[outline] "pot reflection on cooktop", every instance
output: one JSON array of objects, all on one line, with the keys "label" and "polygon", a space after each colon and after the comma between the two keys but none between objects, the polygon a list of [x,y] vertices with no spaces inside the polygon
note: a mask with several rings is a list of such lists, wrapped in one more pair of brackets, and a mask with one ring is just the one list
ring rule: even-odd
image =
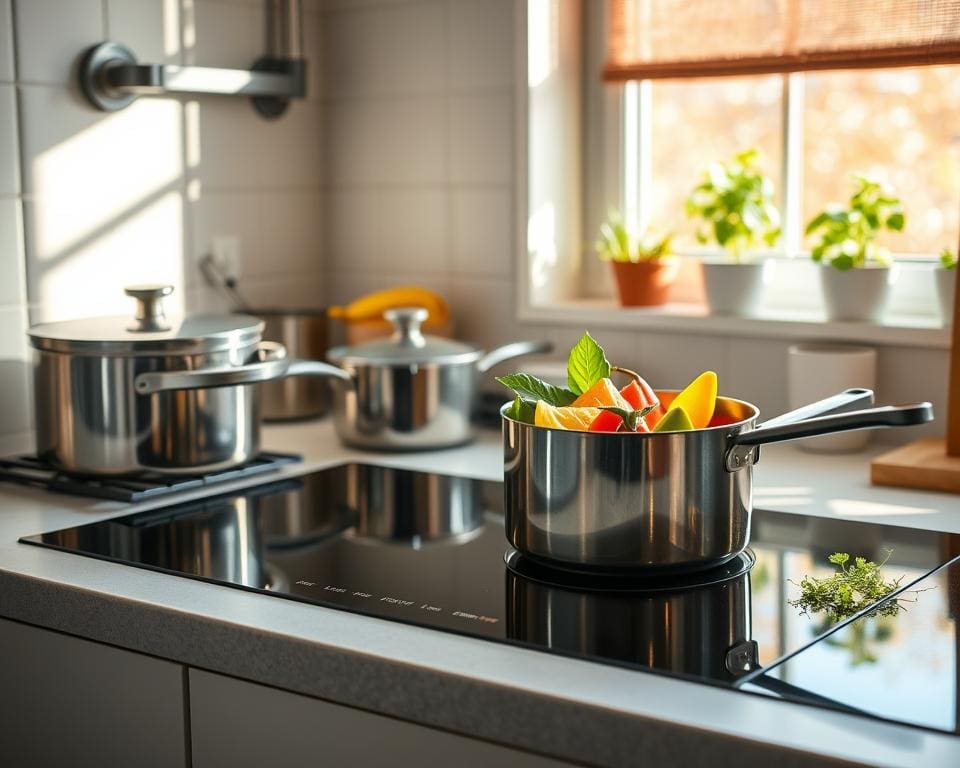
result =
[{"label": "pot reflection on cooktop", "polygon": [[690,577],[587,579],[527,562],[509,550],[503,528],[501,484],[443,475],[348,463],[293,479],[23,539],[35,544],[358,613],[601,662],[665,673],[728,686],[811,643],[828,628],[789,605],[803,576],[833,573],[828,554],[842,550],[879,561],[892,549],[883,571],[907,584],[934,570],[959,551],[958,536],[800,515],[754,512],[750,550],[719,570]]}]

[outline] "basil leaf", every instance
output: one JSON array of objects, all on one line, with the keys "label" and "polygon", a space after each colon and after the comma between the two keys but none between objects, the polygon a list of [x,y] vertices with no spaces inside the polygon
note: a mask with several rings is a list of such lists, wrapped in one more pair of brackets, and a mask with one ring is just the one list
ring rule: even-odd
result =
[{"label": "basil leaf", "polygon": [[572,349],[568,359],[568,388],[578,395],[586,391],[596,383],[602,379],[610,376],[611,367],[601,346],[586,332]]},{"label": "basil leaf", "polygon": [[497,377],[497,381],[513,391],[525,400],[543,400],[554,406],[567,406],[576,399],[577,395],[569,390],[557,387],[541,380],[534,376],[520,373]]},{"label": "basil leaf", "polygon": [[518,395],[514,400],[510,407],[506,412],[507,417],[515,421],[530,424],[534,424],[536,406],[535,402],[525,400]]}]

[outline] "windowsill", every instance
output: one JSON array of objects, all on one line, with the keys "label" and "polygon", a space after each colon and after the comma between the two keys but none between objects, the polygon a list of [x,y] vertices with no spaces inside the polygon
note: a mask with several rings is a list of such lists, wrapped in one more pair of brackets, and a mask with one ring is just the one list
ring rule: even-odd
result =
[{"label": "windowsill", "polygon": [[548,306],[527,306],[521,310],[519,319],[532,322],[546,322],[581,326],[630,328],[681,333],[699,333],[711,335],[810,340],[833,340],[887,345],[949,349],[951,342],[951,329],[940,324],[939,319],[928,316],[892,316],[882,324],[863,322],[826,322],[821,314],[813,312],[777,310],[776,314],[769,312],[755,318],[710,315],[702,305],[672,304],[654,308],[623,308],[609,299],[575,299],[555,302]]}]

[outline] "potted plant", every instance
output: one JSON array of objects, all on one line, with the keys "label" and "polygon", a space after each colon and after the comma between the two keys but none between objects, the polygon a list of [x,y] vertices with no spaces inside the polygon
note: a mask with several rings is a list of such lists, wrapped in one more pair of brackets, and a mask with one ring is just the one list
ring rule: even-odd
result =
[{"label": "potted plant", "polygon": [[619,213],[612,211],[600,229],[600,235],[595,245],[595,249],[600,259],[611,263],[616,282],[621,306],[655,306],[665,304],[669,298],[670,288],[677,278],[679,263],[671,254],[671,235],[659,233],[649,228],[640,238],[631,237]]},{"label": "potted plant", "polygon": [[942,322],[945,325],[952,324],[956,289],[956,270],[958,262],[957,255],[945,247],[940,255],[940,267],[935,270],[938,300]]},{"label": "potted plant", "polygon": [[889,298],[890,288],[898,275],[888,250],[876,244],[877,235],[883,230],[901,231],[906,223],[902,203],[887,186],[865,175],[854,175],[856,187],[847,207],[834,204],[818,214],[808,223],[805,233],[816,237],[811,253],[813,261],[822,264],[821,281],[828,320],[866,321],[879,322],[882,318]]},{"label": "potted plant", "polygon": [[773,247],[781,233],[779,213],[774,203],[773,181],[759,168],[760,152],[753,148],[738,153],[731,161],[712,163],[704,173],[702,181],[694,188],[686,202],[686,215],[703,220],[697,230],[697,239],[702,243],[714,241],[727,251],[729,259],[707,259],[702,261],[705,291],[710,311],[715,314],[755,315],[762,297],[762,285],[774,262],[768,260],[744,261],[748,252],[764,246]]}]

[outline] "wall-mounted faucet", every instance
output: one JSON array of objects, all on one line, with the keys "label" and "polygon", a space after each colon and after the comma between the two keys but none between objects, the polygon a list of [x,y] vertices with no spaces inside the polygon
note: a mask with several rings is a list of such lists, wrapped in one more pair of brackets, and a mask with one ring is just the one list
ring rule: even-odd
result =
[{"label": "wall-mounted faucet", "polygon": [[306,63],[302,55],[302,21],[300,0],[266,0],[267,32],[267,54],[255,62],[250,70],[156,64],[140,64],[130,49],[117,42],[105,41],[84,51],[79,68],[80,87],[87,98],[96,108],[106,111],[121,110],[141,95],[176,94],[241,95],[250,97],[254,107],[264,117],[272,118],[282,115],[292,98],[304,98],[306,91]]}]

